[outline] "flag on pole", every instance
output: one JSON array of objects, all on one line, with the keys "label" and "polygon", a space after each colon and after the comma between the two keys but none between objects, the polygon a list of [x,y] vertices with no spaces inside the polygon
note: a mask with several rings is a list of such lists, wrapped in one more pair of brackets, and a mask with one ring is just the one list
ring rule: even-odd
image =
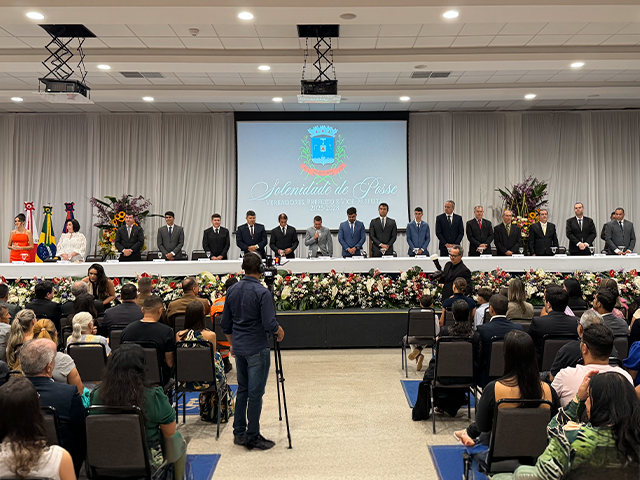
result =
[{"label": "flag on pole", "polygon": [[62,233],[67,233],[67,222],[70,220],[74,219],[74,207],[75,203],[65,203],[66,218],[64,223],[64,227],[63,228]]},{"label": "flag on pole", "polygon": [[56,245],[51,216],[52,214],[52,205],[43,206],[44,219],[42,228],[39,239],[35,261],[38,263],[42,263],[45,259],[53,258],[56,254]]}]

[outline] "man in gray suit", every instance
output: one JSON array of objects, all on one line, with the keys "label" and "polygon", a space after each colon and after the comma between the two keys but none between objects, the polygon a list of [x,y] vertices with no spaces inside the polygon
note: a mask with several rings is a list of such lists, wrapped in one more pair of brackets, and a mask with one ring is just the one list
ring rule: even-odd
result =
[{"label": "man in gray suit", "polygon": [[175,214],[171,211],[167,211],[165,214],[166,225],[158,229],[157,240],[158,249],[162,252],[164,258],[169,261],[178,260],[182,259],[182,250],[184,243],[184,231],[182,227],[174,224],[175,220]]},{"label": "man in gray suit", "polygon": [[379,216],[371,220],[369,228],[369,232],[372,245],[372,257],[380,257],[384,255],[393,255],[393,245],[397,238],[397,228],[395,220],[387,217],[388,207],[386,203],[379,204]]},{"label": "man in gray suit", "polygon": [[305,239],[305,245],[309,247],[309,257],[325,256],[332,257],[333,255],[333,239],[331,234],[329,228],[322,226],[322,220],[321,216],[314,216],[314,225],[306,230]]},{"label": "man in gray suit", "polygon": [[620,207],[615,209],[615,218],[606,225],[605,232],[606,253],[612,255],[624,255],[633,251],[636,241],[633,223],[624,220],[625,213],[623,208]]}]

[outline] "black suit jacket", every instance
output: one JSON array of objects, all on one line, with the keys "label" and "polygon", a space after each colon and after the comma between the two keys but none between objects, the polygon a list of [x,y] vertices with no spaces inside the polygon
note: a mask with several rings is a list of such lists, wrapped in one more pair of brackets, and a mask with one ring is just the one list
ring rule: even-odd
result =
[{"label": "black suit jacket", "polygon": [[397,238],[397,226],[395,220],[387,217],[385,221],[385,227],[383,231],[381,217],[377,217],[371,220],[369,228],[369,232],[371,243],[372,257],[381,257],[382,253],[379,246],[381,244],[389,245],[389,249],[385,253],[385,255],[391,255],[395,252],[393,246]]},{"label": "black suit jacket", "polygon": [[485,244],[489,247],[483,251],[483,254],[491,254],[491,244],[494,240],[494,236],[492,223],[488,220],[484,219],[482,221],[482,229],[480,229],[477,219],[473,218],[466,223],[466,235],[470,245],[469,252],[469,256],[479,256],[481,252],[477,251],[478,245]]},{"label": "black suit jacket", "polygon": [[141,261],[141,251],[144,244],[144,230],[139,226],[133,224],[131,231],[131,236],[129,237],[126,225],[119,228],[116,233],[115,242],[116,249],[120,252],[126,249],[130,249],[133,250],[132,254],[127,257],[121,255],[120,260],[121,262],[132,261]]},{"label": "black suit jacket", "polygon": [[482,387],[488,383],[491,352],[491,339],[494,337],[503,337],[512,330],[518,330],[523,331],[522,325],[512,322],[504,316],[494,316],[489,323],[478,326],[477,330],[480,335],[482,343],[483,361],[480,376],[480,383]]},{"label": "black suit jacket", "polygon": [[469,296],[473,291],[472,277],[469,269],[461,262],[454,266],[451,262],[447,262],[444,267],[442,281],[444,283],[442,293],[442,299],[443,301],[453,295],[453,283],[457,277],[461,277],[465,279],[467,283],[467,287],[465,291],[465,295]]},{"label": "black suit jacket", "polygon": [[582,250],[576,245],[579,243],[586,243],[592,246],[597,236],[596,226],[591,218],[583,216],[582,229],[581,231],[577,218],[573,216],[566,221],[566,233],[569,243],[569,254],[574,255],[591,255],[589,248]]},{"label": "black suit jacket", "polygon": [[461,216],[454,213],[452,215],[452,222],[450,226],[446,215],[444,212],[443,214],[436,216],[436,235],[439,241],[440,256],[445,256],[449,255],[445,244],[460,244],[464,236],[464,228],[462,218]]},{"label": "black suit jacket", "polygon": [[512,224],[510,228],[510,234],[508,234],[503,221],[494,228],[494,240],[498,256],[505,256],[507,251],[517,254],[519,253],[519,248],[522,247],[522,240],[520,228],[517,226]]},{"label": "black suit jacket", "polygon": [[245,253],[247,254],[249,246],[258,245],[257,253],[259,253],[263,258],[266,256],[265,252],[265,248],[268,242],[267,237],[267,233],[264,226],[258,223],[254,224],[254,237],[252,238],[248,224],[244,224],[239,226],[236,232],[236,242],[238,247]]},{"label": "black suit jacket", "polygon": [[551,311],[547,316],[539,316],[533,318],[528,331],[536,346],[538,362],[541,367],[543,350],[543,340],[545,335],[575,335],[577,338],[577,330],[578,320],[576,317],[567,315],[562,312]]},{"label": "black suit jacket", "polygon": [[202,245],[205,252],[211,252],[211,256],[222,256],[224,260],[226,260],[230,246],[230,235],[229,230],[223,227],[219,227],[219,233],[216,235],[212,226],[204,231]]},{"label": "black suit jacket", "polygon": [[57,383],[48,377],[28,377],[35,387],[39,394],[40,406],[51,406],[55,408],[59,417],[60,429],[60,446],[69,452],[73,460],[76,472],[79,472],[81,466],[85,459],[86,451],[85,418],[85,410],[76,387],[72,385]]},{"label": "black suit jacket", "polygon": [[541,256],[549,256],[553,255],[551,247],[559,247],[556,229],[555,225],[547,221],[546,234],[545,236],[543,233],[542,227],[540,223],[536,223],[531,226],[529,232],[529,250],[532,255]]},{"label": "black suit jacket", "polygon": [[114,307],[107,309],[101,323],[101,328],[107,332],[112,326],[120,324],[129,324],[137,320],[141,320],[144,316],[141,308],[134,302],[124,302]]},{"label": "black suit jacket", "polygon": [[282,227],[278,226],[271,230],[270,247],[274,254],[274,256],[278,256],[278,250],[286,250],[287,248],[291,248],[291,253],[287,254],[285,258],[295,258],[295,252],[299,243],[296,228],[290,225],[287,225],[286,230],[286,236],[282,232]]},{"label": "black suit jacket", "polygon": [[24,308],[33,310],[36,315],[37,319],[48,318],[54,323],[58,332],[62,331],[60,323],[62,314],[61,309],[61,305],[50,300],[44,299],[32,299]]}]

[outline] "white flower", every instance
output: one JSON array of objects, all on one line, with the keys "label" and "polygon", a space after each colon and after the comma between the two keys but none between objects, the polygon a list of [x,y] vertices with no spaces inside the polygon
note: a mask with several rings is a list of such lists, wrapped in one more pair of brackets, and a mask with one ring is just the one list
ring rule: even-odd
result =
[{"label": "white flower", "polygon": [[371,293],[372,287],[375,282],[376,281],[372,278],[369,278],[366,282],[366,287],[368,292]]},{"label": "white flower", "polygon": [[402,272],[401,276],[400,277],[401,280],[404,281],[407,279],[407,274],[406,272]]},{"label": "white flower", "polygon": [[338,290],[337,286],[333,286],[331,290],[332,298],[332,300],[335,299],[336,296],[338,292]]}]

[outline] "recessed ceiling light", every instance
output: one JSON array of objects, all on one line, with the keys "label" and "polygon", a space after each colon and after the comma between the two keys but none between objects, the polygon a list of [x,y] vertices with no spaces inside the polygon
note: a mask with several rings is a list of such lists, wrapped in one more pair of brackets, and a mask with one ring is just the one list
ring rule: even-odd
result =
[{"label": "recessed ceiling light", "polygon": [[357,16],[356,14],[350,13],[345,13],[338,16],[342,19],[347,20],[352,20],[356,18]]},{"label": "recessed ceiling light", "polygon": [[108,65],[100,64],[102,65],[98,65],[97,68],[103,70],[108,70],[112,68]]},{"label": "recessed ceiling light", "polygon": [[400,96],[400,101],[401,101],[405,102],[410,100],[410,97],[406,96],[402,96],[401,98]]},{"label": "recessed ceiling light", "polygon": [[266,65],[262,65],[258,67],[259,70],[264,71],[268,71],[272,68],[270,66]]},{"label": "recessed ceiling light", "polygon": [[12,97],[11,100],[15,102],[22,102],[23,100],[23,98],[19,97]]},{"label": "recessed ceiling light", "polygon": [[572,69],[573,68],[580,68],[584,66],[585,65],[584,62],[575,62],[571,64]]},{"label": "recessed ceiling light", "polygon": [[530,100],[536,98],[536,94],[526,94],[524,98]]},{"label": "recessed ceiling light", "polygon": [[280,97],[275,97],[271,99],[273,100],[271,101],[277,102],[281,102],[284,100]]},{"label": "recessed ceiling light", "polygon": [[452,10],[445,12],[443,15],[444,18],[451,19],[456,18],[459,16],[459,12],[454,10]]},{"label": "recessed ceiling light", "polygon": [[40,20],[44,19],[44,15],[38,12],[29,12],[25,15],[29,18],[36,20]]},{"label": "recessed ceiling light", "polygon": [[245,20],[250,20],[254,18],[254,15],[249,12],[247,12],[246,11],[238,14],[238,18]]},{"label": "recessed ceiling light", "polygon": [[150,96],[146,96],[142,98],[144,99],[142,100],[149,102],[150,102],[154,101],[154,98]]}]

